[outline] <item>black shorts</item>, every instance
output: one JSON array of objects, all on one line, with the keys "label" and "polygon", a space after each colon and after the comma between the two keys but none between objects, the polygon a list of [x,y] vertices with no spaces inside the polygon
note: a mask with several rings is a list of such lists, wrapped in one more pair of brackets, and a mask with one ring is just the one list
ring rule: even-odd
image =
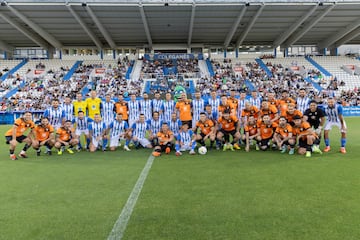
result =
[{"label": "black shorts", "polygon": [[304,139],[300,138],[298,144],[299,148],[306,148],[308,146],[307,141],[307,139]]},{"label": "black shorts", "polygon": [[[22,143],[24,140],[25,138],[26,140],[27,136],[23,135],[16,137],[16,141],[20,143]],[[6,144],[10,144],[11,139],[12,141],[12,136],[5,136],[6,140]]]},{"label": "black shorts", "polygon": [[230,135],[234,137],[236,133],[236,129],[229,131],[223,130],[225,129],[220,129],[220,133],[221,132],[225,135]]},{"label": "black shorts", "polygon": [[156,145],[160,147],[162,152],[165,152],[166,148],[169,147],[172,149],[173,148],[173,144],[172,143],[168,143],[164,145]]},{"label": "black shorts", "polygon": [[[68,143],[72,140],[70,139],[64,142],[68,142]],[[63,143],[61,143],[61,146],[65,146],[65,144]]]},{"label": "black shorts", "polygon": [[269,143],[272,138],[267,138],[269,139],[262,139],[260,142],[260,146],[269,146]]}]

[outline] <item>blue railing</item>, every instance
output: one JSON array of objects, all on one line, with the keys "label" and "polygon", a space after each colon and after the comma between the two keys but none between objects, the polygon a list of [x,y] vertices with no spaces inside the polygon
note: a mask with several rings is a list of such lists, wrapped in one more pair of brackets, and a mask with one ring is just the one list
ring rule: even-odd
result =
[{"label": "blue railing", "polygon": [[2,81],[6,80],[8,76],[13,74],[17,71],[29,61],[27,59],[23,59],[20,63],[13,68],[2,75],[0,79]]},{"label": "blue railing", "polygon": [[305,59],[309,62],[321,72],[326,76],[330,77],[331,76],[333,75],[329,72],[323,67],[313,59],[309,56],[305,56]]},{"label": "blue railing", "polygon": [[72,67],[63,78],[63,80],[70,80],[71,77],[79,66],[83,61],[76,61],[74,65]]},{"label": "blue railing", "polygon": [[134,65],[135,61],[133,60],[132,60],[128,69],[126,73],[125,77],[128,81],[131,77],[131,75]]},{"label": "blue railing", "polygon": [[317,83],[313,81],[308,77],[307,77],[305,78],[304,79],[304,80],[312,84],[314,88],[318,90],[320,92],[324,89]]},{"label": "blue railing", "polygon": [[252,81],[246,80],[245,79],[245,84],[250,91],[252,91],[256,90],[254,86],[251,82]]},{"label": "blue railing", "polygon": [[212,65],[210,59],[208,59],[207,58],[206,63],[210,76],[213,77],[215,75]]},{"label": "blue railing", "polygon": [[266,73],[268,77],[273,77],[273,75],[271,71],[270,71],[268,67],[262,60],[263,59],[257,58],[255,60],[259,65]]}]

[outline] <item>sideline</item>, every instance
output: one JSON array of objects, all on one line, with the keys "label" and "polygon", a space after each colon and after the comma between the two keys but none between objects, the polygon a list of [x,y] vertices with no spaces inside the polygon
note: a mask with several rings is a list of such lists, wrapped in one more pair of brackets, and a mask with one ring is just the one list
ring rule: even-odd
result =
[{"label": "sideline", "polygon": [[131,193],[128,199],[112,229],[107,239],[110,240],[118,240],[122,239],[123,235],[124,235],[128,222],[132,214],[134,208],[137,202],[138,198],[140,194],[145,181],[154,161],[154,156],[150,155],[145,166],[144,167]]}]

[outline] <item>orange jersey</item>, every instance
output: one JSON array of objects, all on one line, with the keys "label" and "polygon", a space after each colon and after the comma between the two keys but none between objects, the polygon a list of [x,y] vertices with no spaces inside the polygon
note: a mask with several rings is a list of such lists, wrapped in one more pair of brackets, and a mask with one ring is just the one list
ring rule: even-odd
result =
[{"label": "orange jersey", "polygon": [[162,145],[166,142],[170,141],[171,137],[172,135],[173,137],[173,132],[169,130],[170,131],[168,131],[165,133],[161,131],[157,133],[157,136],[159,140],[159,144]]},{"label": "orange jersey", "polygon": [[238,118],[235,116],[230,115],[229,119],[226,119],[222,117],[219,118],[218,121],[221,125],[221,129],[225,130],[226,131],[232,131],[236,129],[236,125],[238,121]]},{"label": "orange jersey", "polygon": [[277,106],[281,113],[282,112],[283,112],[287,110],[288,106],[288,104],[293,103],[291,104],[296,104],[296,101],[295,100],[291,98],[286,98],[288,99],[281,99],[277,100]]},{"label": "orange jersey", "polygon": [[187,101],[180,101],[176,103],[175,107],[179,112],[179,119],[182,121],[190,121],[192,120],[191,105],[191,101],[189,100],[185,100]]},{"label": "orange jersey", "polygon": [[25,131],[29,129],[33,129],[35,126],[34,122],[32,121],[25,122],[23,118],[19,118],[15,120],[14,125],[14,126],[5,133],[5,136],[12,136],[14,127],[16,126],[16,137],[18,137],[24,135]]},{"label": "orange jersey", "polygon": [[211,132],[213,127],[214,127],[214,124],[212,120],[208,119],[204,122],[204,123],[200,121],[197,122],[196,125],[197,128],[200,128],[201,132],[206,135],[210,133]]},{"label": "orange jersey", "polygon": [[245,134],[247,131],[249,134],[249,136],[252,136],[257,134],[257,130],[258,128],[256,123],[252,124],[246,124],[244,127]]},{"label": "orange jersey", "polygon": [[34,132],[35,134],[36,140],[40,141],[40,142],[48,139],[51,133],[54,133],[54,129],[49,123],[47,126],[39,125],[34,128]]},{"label": "orange jersey", "polygon": [[276,109],[278,105],[278,100],[274,98],[275,99],[270,99],[272,100],[268,99],[268,101],[269,105],[274,106]]},{"label": "orange jersey", "polygon": [[237,109],[238,105],[238,101],[240,101],[236,98],[234,97],[230,97],[229,96],[228,101],[234,108],[235,109]]},{"label": "orange jersey", "polygon": [[259,116],[259,111],[257,107],[255,106],[251,106],[249,110],[245,109],[242,110],[241,116],[244,117],[255,116],[253,117],[257,119]]},{"label": "orange jersey", "polygon": [[300,134],[304,134],[307,130],[311,128],[310,124],[307,122],[301,122],[301,123],[300,127],[294,126],[293,127],[293,135],[296,136]]},{"label": "orange jersey", "polygon": [[263,139],[267,139],[272,138],[274,131],[274,130],[277,126],[278,125],[274,122],[269,124],[265,124],[263,121],[259,120],[257,124],[258,130],[259,128],[261,138]]},{"label": "orange jersey", "polygon": [[292,126],[288,123],[287,123],[285,127],[278,126],[275,131],[276,133],[280,135],[284,138],[288,137],[290,132],[291,134],[293,130]]},{"label": "orange jersey", "polygon": [[228,111],[229,109],[231,114],[235,113],[235,108],[233,104],[229,101],[228,101],[226,105],[219,104],[221,105],[218,106],[218,110],[220,113],[224,113],[227,109]]},{"label": "orange jersey", "polygon": [[271,116],[270,117],[270,119],[274,119],[276,114],[278,113],[278,109],[274,106],[273,105],[269,105],[269,108],[267,110],[263,109],[260,110],[260,116],[267,115]]},{"label": "orange jersey", "polygon": [[123,101],[121,102],[117,102],[114,104],[116,113],[118,114],[122,114],[122,119],[124,120],[128,120],[128,106],[127,102]]},{"label": "orange jersey", "polygon": [[61,128],[57,129],[57,132],[56,133],[61,141],[70,141],[72,137],[72,129],[65,129],[64,127],[60,127]]},{"label": "orange jersey", "polygon": [[301,117],[304,115],[301,113],[302,112],[296,109],[293,114],[291,114],[287,111],[282,112],[281,115],[282,116],[284,116],[287,120],[288,123],[291,123],[293,121],[293,117],[297,115],[299,115]]}]

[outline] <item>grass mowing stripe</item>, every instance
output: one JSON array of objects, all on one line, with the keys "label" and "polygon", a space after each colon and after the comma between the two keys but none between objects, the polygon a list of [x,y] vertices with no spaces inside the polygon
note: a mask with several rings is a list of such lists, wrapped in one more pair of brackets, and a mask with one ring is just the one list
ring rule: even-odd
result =
[{"label": "grass mowing stripe", "polygon": [[132,191],[122,211],[114,225],[113,228],[108,237],[108,240],[121,240],[126,229],[127,225],[132,213],[142,189],[144,183],[150,170],[154,160],[154,156],[150,155]]}]

